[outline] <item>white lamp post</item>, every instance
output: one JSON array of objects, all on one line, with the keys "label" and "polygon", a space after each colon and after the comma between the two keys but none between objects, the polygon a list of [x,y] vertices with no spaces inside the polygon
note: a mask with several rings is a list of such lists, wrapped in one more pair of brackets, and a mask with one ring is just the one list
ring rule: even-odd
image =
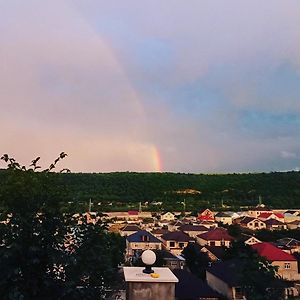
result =
[{"label": "white lamp post", "polygon": [[154,273],[154,272],[151,267],[155,262],[156,260],[156,254],[151,250],[145,250],[142,254],[141,258],[142,258],[143,263],[146,265],[144,271],[143,269],[143,273],[149,274]]}]

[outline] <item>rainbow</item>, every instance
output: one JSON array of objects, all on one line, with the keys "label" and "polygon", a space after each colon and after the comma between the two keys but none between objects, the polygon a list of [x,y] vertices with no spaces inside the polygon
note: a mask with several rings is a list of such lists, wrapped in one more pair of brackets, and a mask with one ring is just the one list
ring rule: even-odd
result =
[{"label": "rainbow", "polygon": [[[113,48],[108,41],[104,39],[103,36],[99,36],[99,33],[95,31],[93,27],[86,20],[78,10],[77,12],[82,22],[87,28],[94,39],[99,45],[99,49],[104,52],[104,53],[108,59],[106,62],[110,67],[116,71],[118,75],[124,78],[126,89],[129,96],[130,102],[129,104],[136,115],[142,120],[146,119],[145,109],[140,97],[137,91],[131,82],[128,75],[125,70],[121,62],[118,58]],[[147,163],[147,171],[162,172],[163,168],[162,159],[158,146],[151,142],[145,144],[145,152]]]}]

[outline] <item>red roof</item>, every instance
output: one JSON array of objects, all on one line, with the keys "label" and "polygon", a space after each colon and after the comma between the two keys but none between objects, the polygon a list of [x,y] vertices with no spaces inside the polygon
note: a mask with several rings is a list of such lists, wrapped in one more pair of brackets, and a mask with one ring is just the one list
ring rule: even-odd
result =
[{"label": "red roof", "polygon": [[252,248],[257,251],[259,255],[265,257],[267,260],[272,261],[296,261],[296,259],[293,255],[289,254],[278,248],[272,244],[267,242],[262,242],[264,243],[259,243],[252,245]]},{"label": "red roof", "polygon": [[130,210],[132,211],[128,211],[128,215],[137,215],[140,213],[138,211]]},{"label": "red roof", "polygon": [[226,229],[222,228],[216,228],[214,229],[209,231],[205,233],[198,235],[198,237],[199,237],[206,240],[210,240],[214,241],[218,240],[222,241],[220,240],[232,241],[233,239],[233,237],[229,235]]},{"label": "red roof", "polygon": [[280,213],[264,212],[260,214],[259,213],[259,218],[263,218],[265,219],[269,218],[272,214],[276,216],[277,218],[281,218],[284,219],[284,215],[281,213]]},{"label": "red roof", "polygon": [[199,215],[198,218],[199,220],[204,221],[214,221],[214,217],[207,215]]}]

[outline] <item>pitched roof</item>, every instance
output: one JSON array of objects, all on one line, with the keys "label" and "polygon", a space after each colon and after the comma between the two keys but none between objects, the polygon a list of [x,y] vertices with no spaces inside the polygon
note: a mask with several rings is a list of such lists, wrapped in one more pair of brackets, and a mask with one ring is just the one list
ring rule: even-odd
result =
[{"label": "pitched roof", "polygon": [[168,229],[164,229],[163,228],[159,229],[154,229],[150,232],[153,234],[159,234],[157,235],[161,234],[162,235],[167,233],[170,232]]},{"label": "pitched roof", "polygon": [[178,228],[179,230],[184,231],[208,231],[208,228],[202,225],[197,225],[185,224],[187,225],[183,225]]},{"label": "pitched roof", "polygon": [[219,212],[214,216],[217,217],[231,217],[228,213],[224,212]]},{"label": "pitched roof", "polygon": [[233,237],[229,235],[226,229],[222,228],[214,228],[216,229],[209,230],[209,231],[202,234],[196,236],[206,240],[217,240],[232,241],[233,239]]},{"label": "pitched roof", "polygon": [[184,242],[188,242],[192,240],[187,234],[181,231],[174,231],[162,235],[161,238],[165,240],[166,241],[171,241]]},{"label": "pitched roof", "polygon": [[263,222],[265,223],[265,224],[269,226],[276,225],[284,225],[284,223],[279,221],[276,219],[269,219]]},{"label": "pitched roof", "polygon": [[222,262],[218,262],[211,265],[212,266],[207,269],[207,271],[220,279],[232,287],[239,286],[240,284],[239,274],[240,274],[239,270],[241,270],[242,266],[241,267],[242,262],[240,260],[236,259],[231,259],[233,260],[229,260]]},{"label": "pitched roof", "polygon": [[255,220],[257,221],[264,222],[256,218],[252,217],[244,216],[246,217],[244,217],[241,219],[240,224],[246,224],[250,223],[250,222]]},{"label": "pitched roof", "polygon": [[195,299],[204,298],[218,298],[219,294],[210,288],[207,283],[206,283],[188,271],[179,269],[176,269],[172,271],[179,281],[175,286],[175,298],[181,300]]},{"label": "pitched roof", "polygon": [[128,225],[124,226],[121,230],[122,231],[137,231],[142,230],[136,225]]},{"label": "pitched roof", "polygon": [[267,260],[272,261],[296,261],[296,259],[293,255],[289,254],[278,248],[272,244],[267,242],[262,242],[264,243],[258,243],[251,246],[253,249],[257,251],[259,255],[265,257]]},{"label": "pitched roof", "polygon": [[202,249],[204,248],[208,250],[211,253],[218,259],[221,259],[224,255],[224,249],[223,247],[213,246],[203,246]]},{"label": "pitched roof", "polygon": [[293,247],[291,248],[296,247],[300,247],[300,241],[297,240],[293,238],[285,237],[287,238],[284,238],[277,240],[277,245],[280,246]]},{"label": "pitched roof", "polygon": [[145,242],[144,239],[145,236],[149,237],[147,242],[156,243],[162,243],[162,241],[157,238],[149,232],[145,230],[140,230],[138,231],[128,236],[127,236],[126,240],[129,242]]},{"label": "pitched roof", "polygon": [[281,213],[280,213],[264,212],[260,214],[259,213],[259,218],[263,218],[266,219],[270,217],[271,215],[275,215],[278,219],[279,218],[283,219],[284,217],[285,216]]}]

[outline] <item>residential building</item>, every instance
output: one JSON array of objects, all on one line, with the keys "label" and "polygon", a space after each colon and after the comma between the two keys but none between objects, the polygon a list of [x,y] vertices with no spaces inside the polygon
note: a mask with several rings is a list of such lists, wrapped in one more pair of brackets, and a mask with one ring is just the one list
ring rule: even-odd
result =
[{"label": "residential building", "polygon": [[225,224],[231,225],[232,223],[232,217],[228,214],[225,212],[219,212],[213,217],[215,217],[215,221],[218,222]]},{"label": "residential building", "polygon": [[162,241],[157,238],[149,232],[145,230],[140,230],[135,233],[130,235],[126,237],[126,258],[132,257],[133,256],[140,252],[148,249],[155,250],[162,250]]},{"label": "residential building", "polygon": [[161,240],[163,241],[164,247],[167,250],[176,255],[177,255],[181,254],[182,250],[187,246],[189,242],[194,241],[190,236],[185,233],[181,231],[174,231],[165,234],[161,236]]},{"label": "residential building", "polygon": [[300,251],[300,241],[299,241],[295,239],[286,237],[287,238],[283,238],[276,241],[276,246],[286,252],[291,254],[294,253],[299,253]]},{"label": "residential building", "polygon": [[269,261],[270,261],[272,265],[278,267],[278,271],[277,272],[280,277],[286,280],[294,281],[295,280],[300,280],[300,276],[298,272],[298,264],[296,259],[292,254],[287,253],[270,243],[265,242],[252,245],[252,248],[257,251],[260,256],[265,257]]},{"label": "residential building", "polygon": [[222,262],[216,263],[207,269],[206,274],[206,279],[208,284],[211,288],[227,298],[231,300],[239,300],[246,299],[243,294],[240,285],[239,279],[238,272],[240,264],[240,260],[235,259]]},{"label": "residential building", "polygon": [[198,220],[203,221],[209,221],[214,222],[214,214],[211,210],[207,209],[203,209],[205,210],[201,210],[198,214]]},{"label": "residential building", "polygon": [[175,299],[178,300],[218,300],[220,295],[218,293],[208,286],[208,284],[197,277],[191,273],[185,270],[176,269],[172,271],[179,280],[175,286]]},{"label": "residential building", "polygon": [[241,241],[242,241],[247,245],[251,245],[249,246],[259,243],[261,243],[261,241],[254,236],[242,233],[239,239]]},{"label": "residential building", "polygon": [[251,217],[244,217],[244,218],[240,220],[240,226],[241,226],[248,229],[253,230],[259,230],[264,229],[266,228],[266,224],[262,221],[257,218]]},{"label": "residential building", "polygon": [[278,219],[267,219],[267,220],[263,222],[266,224],[266,229],[273,231],[274,230],[283,230],[287,229],[287,225],[286,224],[282,222],[277,220]]},{"label": "residential building", "polygon": [[232,241],[233,241],[233,237],[229,235],[226,229],[222,228],[216,228],[204,233],[197,236],[197,243],[202,246],[207,246],[205,245],[212,246],[222,247],[221,246],[229,247]]},{"label": "residential building", "polygon": [[190,236],[190,237],[195,238],[196,238],[197,235],[207,232],[209,229],[206,227],[201,225],[197,225],[185,224],[187,225],[183,225],[179,227],[178,226],[178,230],[182,231]]},{"label": "residential building", "polygon": [[171,221],[175,220],[175,216],[174,214],[170,212],[165,212],[167,213],[162,214],[160,218],[162,220]]},{"label": "residential building", "polygon": [[263,205],[259,205],[254,208],[251,208],[248,212],[248,214],[250,217],[257,218],[261,215],[260,214],[266,213],[270,213],[271,211],[270,209]]},{"label": "residential building", "polygon": [[132,234],[137,232],[138,231],[142,229],[136,225],[128,224],[130,225],[125,225],[120,231],[120,235],[123,236],[128,236]]}]

